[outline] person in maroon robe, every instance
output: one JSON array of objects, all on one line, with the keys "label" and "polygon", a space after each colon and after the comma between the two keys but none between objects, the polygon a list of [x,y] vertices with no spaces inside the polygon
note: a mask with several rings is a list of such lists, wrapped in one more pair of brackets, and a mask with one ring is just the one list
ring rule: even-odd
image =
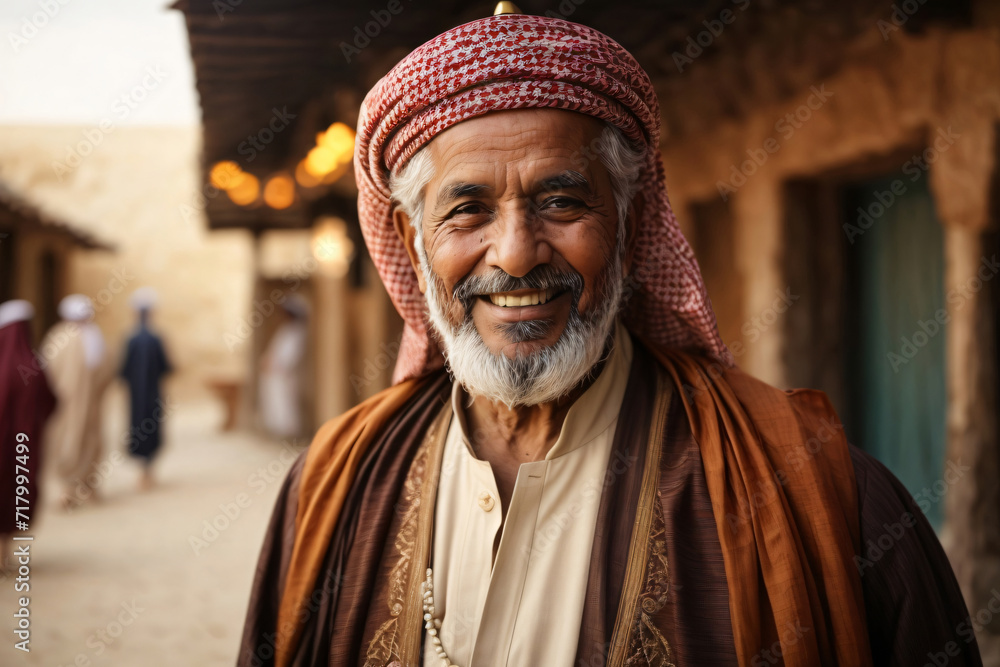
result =
[{"label": "person in maroon robe", "polygon": [[28,301],[14,300],[0,304],[0,500],[0,537],[3,543],[3,568],[9,568],[12,558],[12,535],[17,532],[27,530],[33,525],[40,507],[40,486],[38,482],[43,454],[42,432],[46,421],[55,408],[56,399],[34,356],[31,344],[30,322],[35,311]]}]

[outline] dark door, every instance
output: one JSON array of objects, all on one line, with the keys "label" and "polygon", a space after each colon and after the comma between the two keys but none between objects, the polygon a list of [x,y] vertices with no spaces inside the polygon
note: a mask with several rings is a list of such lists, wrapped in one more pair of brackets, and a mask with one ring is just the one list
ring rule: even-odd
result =
[{"label": "dark door", "polygon": [[946,414],[945,345],[948,317],[943,286],[944,265],[942,228],[936,216],[925,172],[915,176],[912,171],[851,185],[843,191],[846,248],[846,311],[845,363],[847,411],[845,423],[849,439],[885,463],[916,498],[935,527],[942,525],[944,492],[942,477],[945,451]]}]

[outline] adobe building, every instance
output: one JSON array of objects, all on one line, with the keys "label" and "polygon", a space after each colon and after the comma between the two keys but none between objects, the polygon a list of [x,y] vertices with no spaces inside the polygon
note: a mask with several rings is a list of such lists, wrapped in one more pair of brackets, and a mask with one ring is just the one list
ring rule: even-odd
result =
[{"label": "adobe building", "polygon": [[[1000,457],[997,446],[998,235],[997,123],[1000,118],[1000,6],[985,0],[947,2],[932,0],[811,2],[804,0],[720,0],[634,4],[524,1],[517,3],[528,13],[561,17],[601,29],[634,53],[653,79],[662,105],[664,162],[671,201],[700,261],[724,338],[745,370],[781,387],[808,386],[826,390],[841,415],[849,440],[878,456],[903,482],[939,532],[963,588],[987,664],[1000,666],[1000,623],[986,606],[1000,582]],[[374,82],[411,49],[448,28],[492,13],[492,3],[447,2],[430,8],[391,2],[384,10],[337,8],[319,0],[296,2],[294,9],[266,0],[227,3],[179,0],[187,21],[204,114],[206,184],[214,167],[229,160],[260,183],[295,177],[293,202],[279,211],[258,195],[241,205],[226,195],[213,198],[207,210],[212,228],[311,229],[325,216],[338,217],[353,246],[348,274],[314,292],[313,306],[335,332],[337,351],[315,355],[317,378],[329,374],[342,400],[317,387],[318,417],[361,397],[342,385],[398,336],[398,323],[366,258],[357,223],[350,171],[297,179],[337,122],[354,128],[360,100]],[[387,368],[373,384],[385,386]],[[289,124],[276,131],[279,115]]]},{"label": "adobe building", "polygon": [[[65,125],[7,126],[0,126],[0,181],[24,205],[41,219],[67,225],[84,244],[73,245],[65,233],[47,234],[46,241],[4,251],[5,242],[0,239],[0,253],[12,252],[14,261],[8,265],[6,253],[0,257],[0,274],[13,267],[23,276],[13,294],[33,302],[39,318],[34,329],[39,339],[54,321],[56,304],[68,293],[86,293],[95,304],[95,322],[103,332],[110,355],[119,360],[123,344],[136,326],[136,315],[128,300],[136,288],[147,286],[157,290],[160,300],[153,316],[153,325],[162,335],[175,370],[166,380],[166,392],[173,401],[206,405],[211,398],[210,388],[219,383],[238,384],[243,381],[248,356],[245,345],[227,345],[227,334],[235,333],[246,318],[251,295],[249,272],[252,257],[250,235],[242,230],[208,233],[201,217],[185,217],[186,207],[200,190],[199,154],[200,130],[197,126],[176,127],[118,126],[67,172],[60,169],[70,151],[78,150],[91,128]],[[108,403],[125,408],[124,397],[116,394]],[[113,251],[87,250],[88,245],[113,247]],[[4,232],[5,213],[0,213],[0,233]]]},{"label": "adobe building", "polygon": [[73,255],[78,251],[109,251],[113,248],[84,231],[43,213],[28,203],[0,181],[0,303],[13,299],[25,299],[34,305],[35,313],[32,324],[32,334],[36,345],[40,342],[45,332],[59,320],[57,309],[59,301],[71,292],[69,281],[69,268]]}]

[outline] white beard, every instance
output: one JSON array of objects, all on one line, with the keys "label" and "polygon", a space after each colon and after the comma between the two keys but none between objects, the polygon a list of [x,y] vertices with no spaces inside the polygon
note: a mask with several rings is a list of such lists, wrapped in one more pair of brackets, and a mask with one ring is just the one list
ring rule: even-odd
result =
[{"label": "white beard", "polygon": [[430,321],[442,344],[444,356],[455,378],[470,396],[481,396],[491,401],[505,404],[508,408],[535,405],[554,401],[566,395],[588,376],[602,360],[611,337],[623,297],[624,281],[621,270],[622,259],[617,252],[603,279],[603,294],[597,299],[598,307],[582,318],[574,304],[564,330],[554,344],[526,355],[519,354],[513,359],[493,353],[485,344],[468,311],[462,324],[454,327],[447,319],[439,282],[431,270],[422,246],[422,239],[417,238],[421,269],[425,279]]}]

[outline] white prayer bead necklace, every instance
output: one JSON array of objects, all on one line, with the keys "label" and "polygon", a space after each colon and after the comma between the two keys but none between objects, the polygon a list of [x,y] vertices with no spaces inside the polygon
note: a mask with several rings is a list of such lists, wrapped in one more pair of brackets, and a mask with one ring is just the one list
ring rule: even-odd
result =
[{"label": "white prayer bead necklace", "polygon": [[449,658],[442,644],[439,634],[442,620],[434,618],[435,610],[433,594],[433,577],[432,568],[428,567],[426,573],[426,580],[422,583],[423,593],[423,616],[425,628],[443,667],[458,667]]}]

